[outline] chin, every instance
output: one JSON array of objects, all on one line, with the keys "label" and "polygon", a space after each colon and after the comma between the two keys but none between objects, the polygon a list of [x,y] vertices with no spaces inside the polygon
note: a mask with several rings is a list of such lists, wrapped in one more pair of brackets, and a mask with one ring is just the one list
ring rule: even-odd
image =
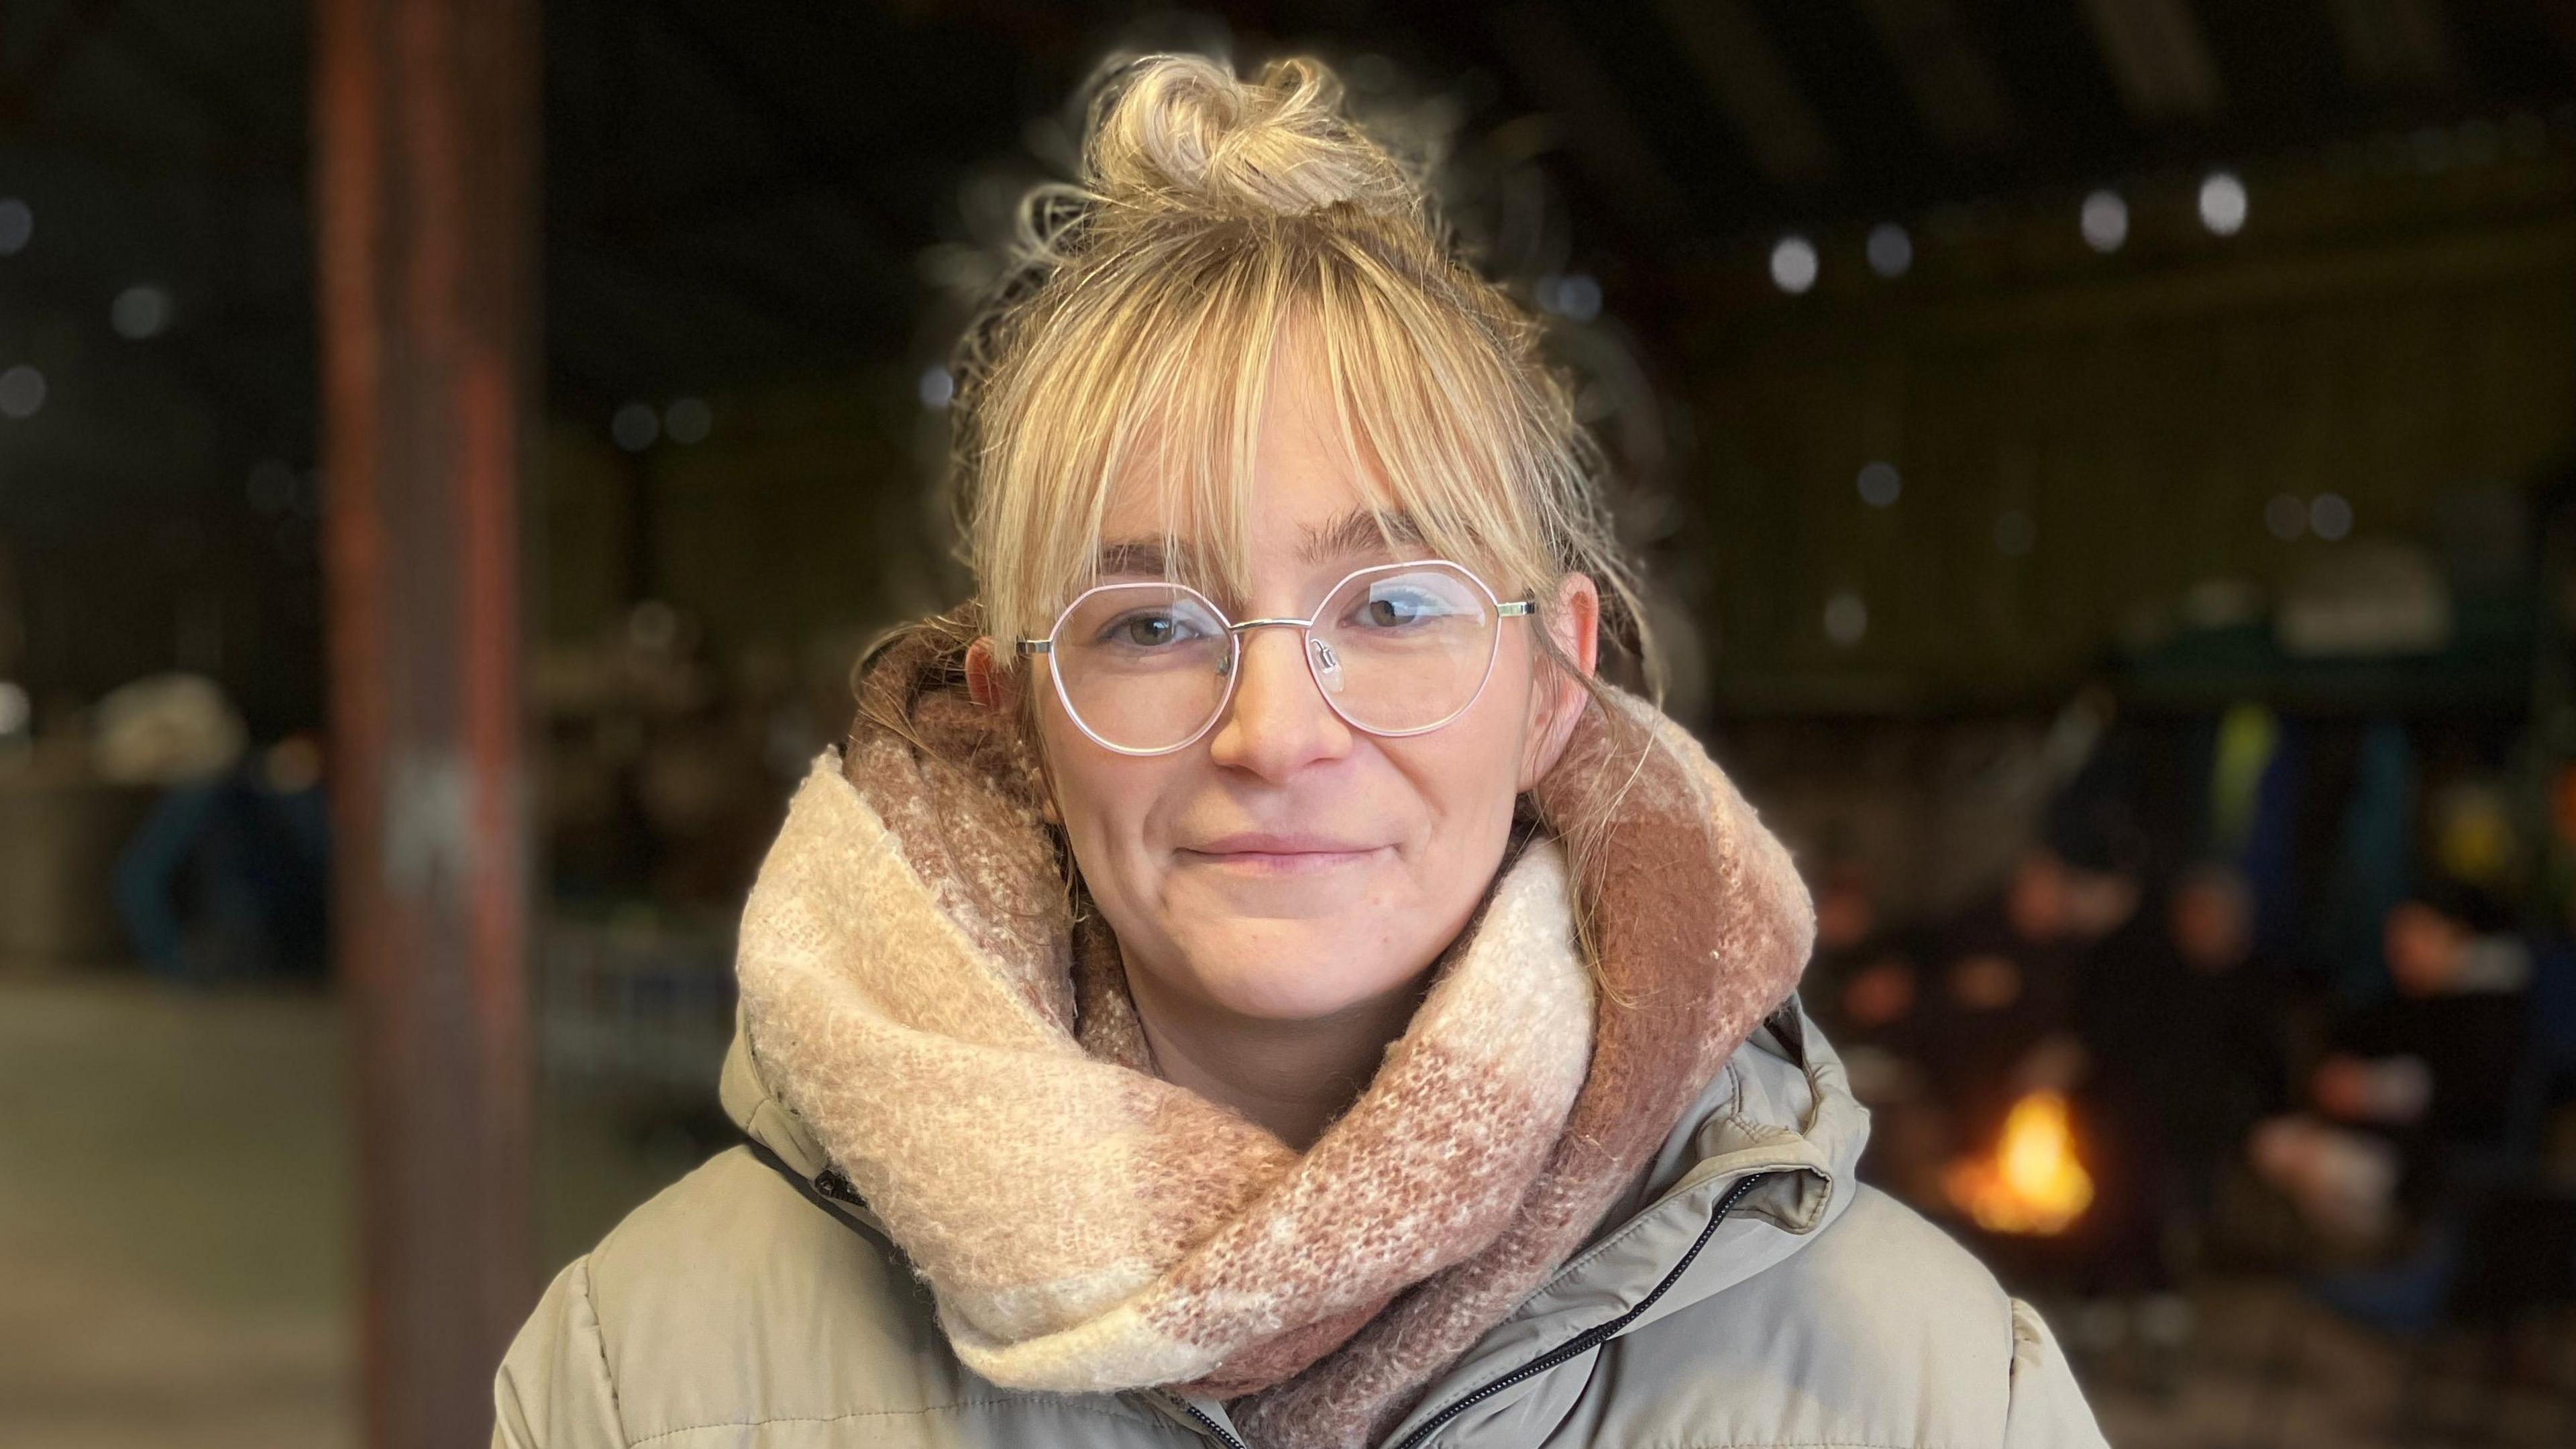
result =
[{"label": "chin", "polygon": [[1339,929],[1321,921],[1308,923],[1323,929],[1281,931],[1278,922],[1263,922],[1255,940],[1200,938],[1183,943],[1202,992],[1217,1006],[1246,1017],[1284,1022],[1318,1020],[1383,998],[1409,985],[1414,970],[1402,960],[1355,959],[1347,944],[1365,931]]}]

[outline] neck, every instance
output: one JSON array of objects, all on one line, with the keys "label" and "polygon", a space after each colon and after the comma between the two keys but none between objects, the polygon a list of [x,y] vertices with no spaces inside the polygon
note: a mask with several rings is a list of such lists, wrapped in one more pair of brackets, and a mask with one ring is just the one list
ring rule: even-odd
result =
[{"label": "neck", "polygon": [[1387,1047],[1404,1033],[1429,984],[1429,970],[1391,993],[1316,1019],[1285,1021],[1254,1017],[1172,993],[1145,973],[1129,972],[1129,990],[1160,1076],[1261,1124],[1293,1149],[1304,1151],[1364,1091],[1380,1065]]}]

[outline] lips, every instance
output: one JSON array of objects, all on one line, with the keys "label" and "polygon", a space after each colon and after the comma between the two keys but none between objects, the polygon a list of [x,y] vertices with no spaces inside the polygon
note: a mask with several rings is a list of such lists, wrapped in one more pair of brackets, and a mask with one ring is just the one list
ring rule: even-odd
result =
[{"label": "lips", "polygon": [[1196,853],[1216,855],[1244,853],[1281,855],[1311,853],[1327,854],[1363,852],[1376,847],[1370,842],[1304,832],[1254,832],[1228,834],[1189,848]]},{"label": "lips", "polygon": [[1179,849],[1177,854],[1188,861],[1258,873],[1291,874],[1327,870],[1368,860],[1391,847],[1332,836],[1305,832],[1238,832]]}]

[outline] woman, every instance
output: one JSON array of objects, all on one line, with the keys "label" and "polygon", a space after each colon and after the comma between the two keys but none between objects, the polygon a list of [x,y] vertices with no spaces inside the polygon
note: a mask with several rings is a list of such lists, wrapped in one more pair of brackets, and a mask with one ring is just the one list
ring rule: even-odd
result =
[{"label": "woman", "polygon": [[722,1095],[750,1138],[650,1202],[555,1282],[500,1370],[498,1442],[516,1445],[1619,1445],[2098,1443],[2090,1417],[2045,1327],[1947,1239],[1851,1178],[1867,1119],[1790,995],[1813,935],[1807,898],[1784,853],[1685,731],[1594,675],[1601,627],[1634,641],[1635,602],[1592,493],[1581,433],[1521,311],[1445,253],[1405,172],[1341,116],[1325,70],[1290,61],[1247,83],[1206,59],[1162,56],[1125,66],[1093,109],[1082,192],[1042,198],[1028,264],[962,350],[957,407],[977,601],[870,650],[848,750],[817,761],[748,900],[740,944],[741,1025]]}]

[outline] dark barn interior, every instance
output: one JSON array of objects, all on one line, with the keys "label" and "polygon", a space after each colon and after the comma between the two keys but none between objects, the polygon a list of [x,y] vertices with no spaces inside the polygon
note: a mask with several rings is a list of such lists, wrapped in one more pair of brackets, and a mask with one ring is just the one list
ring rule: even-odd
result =
[{"label": "dark barn interior", "polygon": [[[2556,0],[1756,0],[1147,6],[924,0],[818,7],[600,0],[344,0],[32,0],[0,9],[0,1149],[0,1439],[72,1444],[393,1442],[389,1345],[452,1328],[455,1383],[489,1372],[495,1324],[402,1295],[465,1257],[402,1256],[386,1183],[449,1166],[484,1206],[454,1244],[519,1318],[550,1271],[731,1135],[713,1087],[732,1022],[731,928],[792,784],[849,720],[851,661],[876,632],[964,596],[942,477],[956,331],[996,275],[1022,191],[1074,171],[1077,91],[1107,55],[1159,48],[1326,58],[1364,119],[1430,162],[1463,250],[1539,312],[1613,466],[1622,536],[1646,563],[1667,697],[1796,850],[1825,922],[1803,992],[1877,1116],[1869,1171],[2044,1303],[2116,1444],[2566,1443],[2576,1432],[2576,120],[2576,7]],[[415,724],[468,716],[521,722],[492,835],[525,865],[500,943],[446,949],[348,886],[355,782],[401,779]],[[506,419],[488,439],[408,407],[402,347],[437,309],[350,264],[360,233],[392,252],[437,246]],[[2337,1101],[2405,1090],[2391,1059],[2429,1074],[2435,1116],[2393,1135],[2339,1135]],[[418,512],[350,475],[369,460],[477,482],[483,512]],[[2021,1143],[2085,1200],[1998,1203]],[[424,41],[446,44],[443,92],[387,82]],[[406,164],[454,180],[470,218],[398,184]],[[425,1105],[450,1069],[477,1083],[469,1108]]]}]

